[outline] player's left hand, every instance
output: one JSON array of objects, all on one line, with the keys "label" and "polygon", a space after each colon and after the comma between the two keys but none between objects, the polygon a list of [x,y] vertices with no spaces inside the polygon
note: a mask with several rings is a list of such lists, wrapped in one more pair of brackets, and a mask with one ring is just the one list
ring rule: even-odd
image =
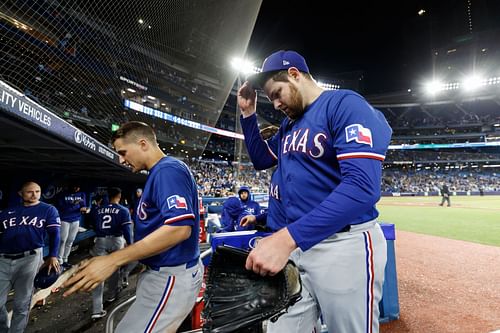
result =
[{"label": "player's left hand", "polygon": [[254,272],[263,276],[276,274],[282,270],[288,261],[290,254],[297,246],[295,242],[286,228],[284,228],[270,236],[260,239],[255,248],[250,253],[246,262],[246,269],[255,271]]},{"label": "player's left hand", "polygon": [[109,255],[104,256],[98,256],[82,262],[77,273],[65,282],[62,286],[64,288],[72,287],[62,295],[66,297],[79,290],[86,291],[91,291],[108,278],[119,268],[114,261]]}]

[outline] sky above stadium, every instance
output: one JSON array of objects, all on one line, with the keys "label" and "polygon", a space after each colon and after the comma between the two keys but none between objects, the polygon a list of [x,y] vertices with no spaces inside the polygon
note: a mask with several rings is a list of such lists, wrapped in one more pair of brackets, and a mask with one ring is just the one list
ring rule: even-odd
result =
[{"label": "sky above stadium", "polygon": [[261,61],[272,52],[282,49],[293,49],[304,55],[315,78],[325,80],[339,73],[360,71],[365,93],[369,94],[405,90],[414,86],[432,72],[433,54],[435,50],[454,46],[459,41],[474,35],[497,29],[497,36],[500,26],[500,0],[408,0],[396,2],[380,1],[359,1],[327,2],[318,0],[300,1],[295,0],[287,1],[264,0],[262,4],[247,52],[248,58],[257,59],[256,65],[260,67]]}]

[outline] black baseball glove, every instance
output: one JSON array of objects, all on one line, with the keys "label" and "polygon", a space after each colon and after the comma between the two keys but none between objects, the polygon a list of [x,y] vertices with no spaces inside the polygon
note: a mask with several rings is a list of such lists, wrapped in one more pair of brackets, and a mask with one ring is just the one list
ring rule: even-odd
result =
[{"label": "black baseball glove", "polygon": [[261,276],[245,268],[245,264],[249,251],[227,246],[219,246],[213,254],[209,267],[204,296],[205,305],[202,314],[204,320],[203,332],[224,333],[237,331],[268,319],[274,321],[301,298],[301,283],[298,269],[290,260],[283,270],[273,276]]}]

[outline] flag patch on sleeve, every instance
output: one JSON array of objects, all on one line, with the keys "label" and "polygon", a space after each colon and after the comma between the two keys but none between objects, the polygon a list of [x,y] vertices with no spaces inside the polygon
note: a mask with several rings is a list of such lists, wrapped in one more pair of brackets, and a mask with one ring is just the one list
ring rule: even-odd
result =
[{"label": "flag patch on sleeve", "polygon": [[371,146],[372,147],[373,146],[371,130],[368,128],[364,128],[362,125],[358,124],[354,124],[350,125],[345,128],[346,136],[346,142],[354,141],[361,144],[366,144]]},{"label": "flag patch on sleeve", "polygon": [[168,197],[167,201],[168,203],[168,208],[170,209],[176,207],[174,208],[181,209],[187,209],[187,205],[186,200],[184,197],[178,195],[175,195]]}]

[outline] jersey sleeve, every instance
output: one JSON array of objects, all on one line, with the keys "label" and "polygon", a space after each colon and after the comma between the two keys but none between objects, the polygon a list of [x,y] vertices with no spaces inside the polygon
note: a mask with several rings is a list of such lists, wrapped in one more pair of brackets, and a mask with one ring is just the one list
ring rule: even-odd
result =
[{"label": "jersey sleeve", "polygon": [[159,170],[155,177],[154,192],[154,200],[157,207],[161,210],[161,214],[164,220],[164,225],[189,225],[193,226],[195,218],[194,211],[193,202],[198,202],[197,198],[193,198],[193,183],[189,171],[181,166],[166,166]]},{"label": "jersey sleeve", "polygon": [[346,95],[340,102],[338,108],[334,111],[329,108],[329,126],[334,138],[334,145],[336,149],[337,159],[340,161],[355,158],[365,158],[383,161],[393,132],[382,113],[374,108],[365,101],[367,100],[356,94],[352,93]]},{"label": "jersey sleeve", "polygon": [[260,170],[267,169],[277,164],[277,160],[279,140],[277,135],[267,140],[264,140],[261,135],[258,127],[256,114],[246,118],[241,117],[240,119],[243,133],[245,137],[245,144],[255,169]]},{"label": "jersey sleeve", "polygon": [[50,206],[49,210],[48,208],[46,223],[46,228],[60,228],[61,223],[58,210],[53,206]]},{"label": "jersey sleeve", "polygon": [[87,207],[86,206],[86,197],[85,193],[81,192],[81,195],[82,199],[79,203],[80,209],[83,208]]},{"label": "jersey sleeve", "polygon": [[122,222],[121,227],[126,243],[129,245],[133,243],[131,230],[132,224],[131,217],[128,209],[124,207],[121,211],[121,220]]},{"label": "jersey sleeve", "polygon": [[49,238],[49,257],[57,257],[58,252],[60,243],[60,223],[61,225],[59,214],[56,208],[52,206],[50,206],[47,213],[46,223],[45,227]]},{"label": "jersey sleeve", "polygon": [[129,224],[133,223],[132,222],[130,213],[128,209],[124,207],[120,210],[121,216],[122,225]]}]

